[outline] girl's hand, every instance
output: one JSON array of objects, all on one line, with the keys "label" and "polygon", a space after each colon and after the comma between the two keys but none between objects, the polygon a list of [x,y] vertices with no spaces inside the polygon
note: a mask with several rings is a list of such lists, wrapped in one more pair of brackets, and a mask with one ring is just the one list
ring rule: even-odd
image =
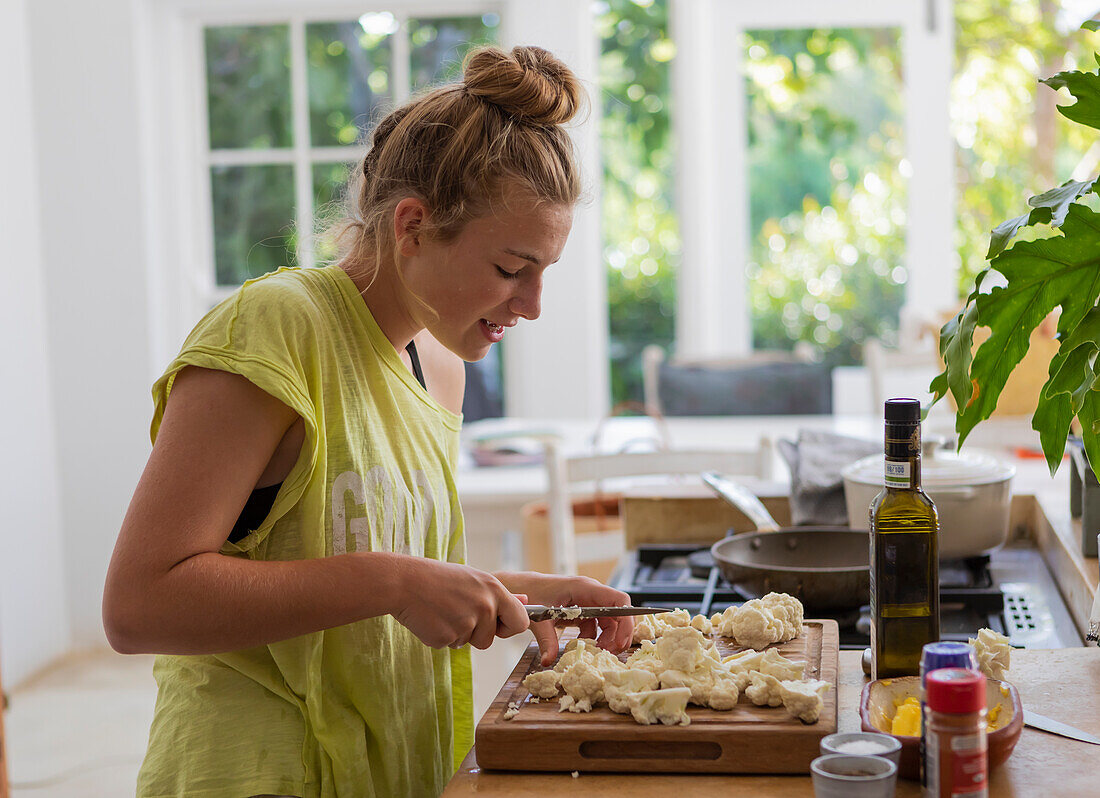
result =
[{"label": "girl's hand", "polygon": [[[561,576],[529,572],[496,575],[511,590],[529,595],[529,603],[553,606],[630,606],[631,602],[628,594],[609,587],[591,578],[579,576]],[[559,640],[558,631],[560,627],[577,626],[581,637],[596,638],[598,633],[597,645],[613,653],[620,653],[632,644],[634,621],[631,616],[572,621],[546,621],[529,624],[540,647],[542,666],[548,666],[554,662],[559,653]]]},{"label": "girl's hand", "polygon": [[434,648],[458,648],[468,643],[478,649],[487,649],[496,637],[506,638],[521,633],[531,626],[523,606],[527,596],[515,596],[492,574],[463,565],[413,557],[403,558],[400,595],[392,615],[423,642]]}]

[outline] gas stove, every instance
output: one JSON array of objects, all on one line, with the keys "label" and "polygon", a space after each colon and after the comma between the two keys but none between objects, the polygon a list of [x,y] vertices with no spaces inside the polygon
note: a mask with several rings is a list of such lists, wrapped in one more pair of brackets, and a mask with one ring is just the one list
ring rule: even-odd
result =
[{"label": "gas stove", "polygon": [[[940,563],[941,639],[965,641],[983,627],[1008,635],[1014,646],[1030,648],[1058,648],[1083,644],[1039,552],[1032,548],[1003,548],[985,556]],[[624,555],[609,584],[629,594],[634,605],[672,606],[708,616],[757,596],[725,581],[710,555],[708,544],[646,544]],[[869,605],[825,615],[837,621],[840,632],[840,648],[854,650],[868,648],[870,623]]]}]

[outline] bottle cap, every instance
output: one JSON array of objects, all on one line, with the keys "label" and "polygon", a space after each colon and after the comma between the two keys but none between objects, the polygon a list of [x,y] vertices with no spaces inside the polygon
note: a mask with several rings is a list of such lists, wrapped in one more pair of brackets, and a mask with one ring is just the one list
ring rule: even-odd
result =
[{"label": "bottle cap", "polygon": [[885,401],[885,423],[916,424],[920,422],[921,407],[918,400],[910,398],[895,398]]},{"label": "bottle cap", "polygon": [[928,672],[926,679],[926,703],[930,710],[952,714],[967,714],[980,711],[986,707],[986,679],[981,673],[967,669],[955,668],[946,668]]},{"label": "bottle cap", "polygon": [[979,670],[974,647],[967,643],[952,641],[940,641],[927,644],[923,647],[920,663],[921,685],[925,687],[927,674],[938,669],[951,668],[960,668],[974,670]]}]

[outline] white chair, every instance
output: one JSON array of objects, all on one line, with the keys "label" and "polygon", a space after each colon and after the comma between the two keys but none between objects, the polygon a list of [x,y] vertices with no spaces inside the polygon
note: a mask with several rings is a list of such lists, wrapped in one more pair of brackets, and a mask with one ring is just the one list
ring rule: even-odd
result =
[{"label": "white chair", "polygon": [[574,522],[571,488],[584,483],[600,485],[605,480],[665,475],[699,475],[702,471],[714,470],[726,475],[748,477],[764,480],[772,479],[774,463],[774,446],[769,438],[761,437],[756,448],[737,451],[721,450],[672,450],[652,452],[601,454],[566,457],[555,442],[546,442],[546,465],[548,480],[548,515],[555,573],[577,574],[579,561],[597,559],[592,557],[579,557]]},{"label": "white chair", "polygon": [[[924,406],[932,400],[927,386],[941,369],[938,353],[938,327],[931,319],[903,309],[899,321],[898,346],[887,348],[878,338],[867,339],[863,348],[864,365],[869,376],[872,414],[882,414],[885,400],[891,396],[907,395],[919,399]],[[947,402],[940,402],[940,406],[946,408]]]}]

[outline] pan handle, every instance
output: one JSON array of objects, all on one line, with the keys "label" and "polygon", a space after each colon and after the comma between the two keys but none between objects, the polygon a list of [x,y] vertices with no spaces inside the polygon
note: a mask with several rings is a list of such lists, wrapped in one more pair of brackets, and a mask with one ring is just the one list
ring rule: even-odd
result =
[{"label": "pan handle", "polygon": [[743,485],[732,480],[714,471],[708,471],[701,474],[703,481],[719,496],[746,515],[756,526],[758,531],[765,532],[777,531],[781,528],[760,500]]}]

